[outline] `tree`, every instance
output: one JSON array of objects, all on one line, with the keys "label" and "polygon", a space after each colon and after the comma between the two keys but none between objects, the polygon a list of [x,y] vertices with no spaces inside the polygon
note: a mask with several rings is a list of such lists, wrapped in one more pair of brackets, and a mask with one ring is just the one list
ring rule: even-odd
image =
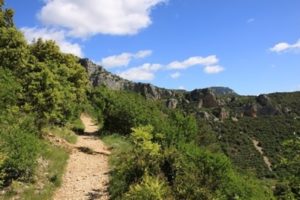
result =
[{"label": "tree", "polygon": [[11,9],[5,9],[3,8],[5,4],[4,1],[5,0],[0,0],[0,27],[13,27],[14,25],[13,19],[14,13],[15,12]]}]

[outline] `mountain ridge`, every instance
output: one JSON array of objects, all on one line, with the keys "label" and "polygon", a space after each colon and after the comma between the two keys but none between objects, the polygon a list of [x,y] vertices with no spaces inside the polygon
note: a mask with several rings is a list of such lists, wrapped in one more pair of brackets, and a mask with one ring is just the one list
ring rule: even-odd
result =
[{"label": "mountain ridge", "polygon": [[[235,119],[246,116],[250,117],[265,116],[269,116],[292,113],[291,108],[285,106],[274,102],[271,97],[275,96],[279,93],[263,94],[256,96],[248,96],[240,95],[230,88],[226,87],[213,87],[191,90],[193,91],[188,91],[180,89],[168,89],[159,87],[149,83],[133,82],[120,77],[108,71],[103,67],[92,62],[91,60],[84,58],[79,61],[82,66],[84,67],[87,72],[91,83],[94,87],[103,85],[111,89],[132,92],[142,95],[147,99],[159,100],[165,103],[167,107],[171,109],[180,108],[186,111],[194,113],[201,118],[210,119],[214,120],[218,119],[222,121],[229,118]],[[209,112],[204,109],[216,109]]]},{"label": "mountain ridge", "polygon": [[[104,85],[111,89],[118,90],[124,90],[136,92],[141,94],[147,98],[159,99],[167,97],[171,97],[175,93],[190,93],[196,90],[210,90],[217,95],[238,95],[234,90],[228,87],[216,86],[205,88],[199,88],[189,91],[182,89],[170,89],[156,86],[150,83],[135,82],[123,78],[106,70],[103,66],[95,64],[87,58],[84,58],[79,61],[81,65],[85,68],[89,76],[91,82],[93,86],[97,86]],[[156,91],[162,94],[156,96]],[[146,94],[148,90],[151,94]]]}]

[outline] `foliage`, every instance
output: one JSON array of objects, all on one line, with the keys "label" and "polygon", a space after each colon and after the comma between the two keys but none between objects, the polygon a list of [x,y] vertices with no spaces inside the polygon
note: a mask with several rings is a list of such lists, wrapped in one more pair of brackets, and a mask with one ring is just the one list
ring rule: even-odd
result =
[{"label": "foliage", "polygon": [[[115,162],[115,168],[112,173],[112,178],[110,186],[110,192],[113,199],[120,199],[123,195],[123,194],[129,190],[129,186],[135,183],[139,182],[146,173],[153,174],[157,174],[159,171],[161,152],[160,145],[152,141],[153,137],[152,132],[154,127],[150,126],[143,127],[134,128],[130,138],[132,146],[129,151],[127,150],[125,155],[123,151],[118,155],[118,159]],[[126,160],[126,163],[121,161]]]},{"label": "foliage", "polygon": [[4,185],[8,185],[13,179],[17,179],[27,181],[31,179],[35,169],[36,165],[36,160],[39,150],[39,143],[38,139],[36,135],[36,129],[33,123],[32,118],[28,117],[20,117],[20,116],[16,119],[17,116],[12,116],[9,119],[6,115],[5,117],[1,117],[0,130],[1,148],[1,153],[5,155],[5,158],[0,167],[0,170],[4,176],[2,176],[2,181]]},{"label": "foliage", "polygon": [[68,127],[63,127],[51,126],[53,127],[48,127],[43,129],[42,132],[45,133],[49,133],[53,134],[58,137],[63,139],[72,144],[75,144],[77,140],[77,137],[73,131]]},{"label": "foliage", "polygon": [[215,123],[213,126],[222,148],[226,155],[228,155],[235,165],[242,169],[252,171],[261,177],[274,177],[274,173],[282,173],[275,170],[272,174],[268,169],[264,162],[262,157],[253,145],[252,139],[255,139],[259,141],[264,153],[270,160],[272,164],[279,163],[279,156],[281,156],[284,150],[283,146],[280,144],[284,141],[294,137],[293,133],[298,133],[300,129],[300,121],[296,120],[292,117],[280,116],[270,116],[266,117],[253,118],[247,117],[242,118],[237,122],[233,122],[229,120],[225,121],[225,123]]},{"label": "foliage", "polygon": [[73,120],[70,124],[70,129],[76,133],[77,134],[83,134],[85,129],[85,127],[80,118],[78,116],[78,118]]},{"label": "foliage", "polygon": [[[250,176],[245,178],[234,170],[229,160],[223,155],[211,153],[202,149],[195,145],[181,142],[179,145],[166,147],[162,146],[154,141],[154,136],[153,127],[149,126],[142,127],[134,128],[130,138],[132,146],[131,151],[122,152],[115,157],[116,161],[113,163],[114,169],[111,175],[110,190],[112,199],[133,198],[137,199],[146,198],[145,194],[149,193],[155,195],[152,199],[160,199],[160,195],[164,194],[166,199],[212,199],[216,198],[221,199],[254,199],[259,196],[263,199],[272,199],[272,194],[267,187],[257,187],[260,183]],[[166,189],[169,184],[169,192],[161,193],[161,187]],[[148,183],[145,182],[145,177],[156,177],[154,180],[150,178]],[[154,187],[159,187],[156,194]]]},{"label": "foliage", "polygon": [[282,172],[280,173],[281,177],[280,181],[276,186],[275,195],[278,196],[278,199],[299,199],[300,197],[300,138],[297,137],[293,139],[285,141],[283,144],[284,150],[283,156],[281,159],[280,163],[277,167],[277,170]]},{"label": "foliage", "polygon": [[60,53],[59,48],[53,41],[43,41],[40,39],[30,47],[31,54],[35,57],[31,59],[29,66],[23,74],[23,83],[25,90],[25,95],[24,99],[28,107],[37,114],[39,118],[51,123],[60,123],[64,124],[74,116],[78,116],[80,107],[86,100],[86,92],[88,85],[87,75],[83,68],[77,63],[77,59],[73,56]]},{"label": "foliage", "polygon": [[[15,180],[26,182],[33,180],[37,162],[37,159],[41,152],[40,145],[41,144],[40,131],[45,127],[54,125],[64,126],[77,118],[87,101],[86,94],[89,90],[89,83],[85,69],[79,63],[78,58],[72,55],[61,53],[58,46],[52,41],[44,41],[40,39],[28,45],[23,34],[14,26],[13,17],[13,10],[9,9],[4,9],[4,1],[2,0],[0,2],[0,186],[8,185]],[[57,131],[70,141],[75,142],[74,136],[67,131]]]},{"label": "foliage", "polygon": [[15,78],[9,70],[4,69],[0,67],[0,114],[6,110],[10,107],[17,105],[17,101],[21,91],[21,86],[17,83]]},{"label": "foliage", "polygon": [[170,190],[166,183],[162,180],[156,177],[152,177],[147,174],[146,173],[142,179],[142,182],[131,186],[129,190],[125,195],[124,199],[129,200],[169,200],[173,199],[170,195]]},{"label": "foliage", "polygon": [[[61,184],[63,173],[64,173],[66,164],[67,164],[68,154],[65,149],[59,148],[50,144],[44,141],[42,143],[43,147],[39,153],[38,164],[35,174],[34,178],[34,182],[30,183],[23,183],[14,181],[8,188],[6,188],[7,192],[2,197],[0,194],[0,199],[11,199],[18,198],[26,200],[31,200],[52,199],[53,193]],[[43,187],[40,186],[43,185]]]},{"label": "foliage", "polygon": [[182,142],[194,141],[198,132],[198,126],[194,117],[190,115],[186,115],[181,112],[174,112],[166,113],[162,111],[162,105],[158,102],[150,101],[139,95],[123,91],[112,91],[105,87],[99,87],[94,89],[90,95],[90,100],[95,108],[98,112],[100,117],[103,122],[105,131],[127,135],[130,134],[132,127],[144,126],[151,124],[154,129],[154,140],[163,142],[166,145],[176,144]]}]

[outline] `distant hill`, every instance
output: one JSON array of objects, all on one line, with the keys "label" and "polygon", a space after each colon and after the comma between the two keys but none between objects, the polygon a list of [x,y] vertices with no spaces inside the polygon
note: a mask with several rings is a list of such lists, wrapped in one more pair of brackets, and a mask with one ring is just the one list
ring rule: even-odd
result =
[{"label": "distant hill", "polygon": [[93,86],[97,86],[104,85],[110,89],[127,91],[136,93],[141,95],[148,99],[160,101],[170,109],[178,109],[195,116],[198,121],[202,121],[207,124],[209,128],[208,132],[212,132],[216,138],[220,138],[216,141],[220,144],[224,153],[238,166],[242,169],[253,171],[260,176],[270,176],[274,172],[270,172],[262,157],[253,144],[253,140],[257,140],[262,148],[265,154],[272,162],[272,167],[278,163],[278,157],[283,151],[281,145],[283,141],[293,138],[293,134],[300,134],[300,92],[264,94],[256,96],[243,96],[238,94],[230,88],[226,87],[213,87],[200,89],[196,89],[191,91],[168,89],[158,87],[151,84],[143,83],[136,83],[122,78],[107,71],[101,66],[97,65],[86,59],[81,59],[80,63],[82,64],[89,74],[89,78]]}]

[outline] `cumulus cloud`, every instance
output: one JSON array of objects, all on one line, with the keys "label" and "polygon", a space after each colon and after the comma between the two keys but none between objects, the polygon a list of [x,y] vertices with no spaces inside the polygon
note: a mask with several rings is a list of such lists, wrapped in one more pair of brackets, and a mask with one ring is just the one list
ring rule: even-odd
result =
[{"label": "cumulus cloud", "polygon": [[162,66],[159,64],[154,64],[146,63],[141,66],[137,67],[134,67],[120,73],[118,75],[123,78],[134,81],[150,81],[154,79],[155,77],[155,72],[159,70]]},{"label": "cumulus cloud", "polygon": [[181,75],[181,73],[180,72],[176,72],[170,75],[170,77],[174,79],[176,79],[180,77]]},{"label": "cumulus cloud", "polygon": [[136,53],[130,53],[126,52],[118,55],[115,55],[103,58],[100,63],[102,65],[107,68],[112,68],[128,66],[128,65],[132,60],[133,59],[139,59],[147,57],[151,55],[153,51],[149,50],[141,50],[143,51],[139,51]]},{"label": "cumulus cloud", "polygon": [[179,86],[178,89],[183,90],[187,89],[183,86]]},{"label": "cumulus cloud", "polygon": [[218,56],[212,55],[211,56],[205,57],[198,56],[194,57],[191,57],[183,61],[174,61],[169,64],[168,65],[168,69],[186,69],[193,66],[198,65],[205,65],[203,66],[213,65],[217,64],[219,61],[217,57]]},{"label": "cumulus cloud", "polygon": [[60,30],[51,29],[43,28],[33,28],[23,27],[25,28],[21,28],[21,30],[24,34],[29,43],[30,43],[39,38],[41,38],[44,40],[54,40],[59,46],[61,51],[65,53],[70,53],[80,57],[84,56],[83,55],[82,49],[78,43],[73,43],[69,41],[66,37],[66,33],[64,31]]},{"label": "cumulus cloud", "polygon": [[214,66],[205,66],[204,68],[204,72],[208,74],[216,74],[221,72],[225,70],[224,69],[222,66],[216,65]]},{"label": "cumulus cloud", "polygon": [[147,27],[152,23],[150,16],[152,9],[159,4],[168,1],[166,0],[46,0],[44,5],[38,15],[39,19],[46,25],[52,25],[66,28],[70,30],[70,34],[77,37],[85,37],[97,34],[126,35],[130,35],[135,34]]},{"label": "cumulus cloud", "polygon": [[152,51],[150,50],[143,50],[138,52],[134,55],[132,56],[135,58],[144,58],[152,55]]},{"label": "cumulus cloud", "polygon": [[295,50],[299,50],[300,48],[300,38],[296,43],[292,44],[286,43],[287,42],[282,42],[275,45],[273,46],[275,47],[270,48],[271,53],[272,52],[276,52],[277,53],[291,51]]},{"label": "cumulus cloud", "polygon": [[[157,72],[161,70],[176,70],[169,74],[171,78],[175,79],[180,78],[181,74],[178,70],[182,70],[196,65],[200,65],[205,73],[210,74],[216,74],[224,71],[224,68],[218,64],[219,60],[216,55],[211,55],[213,56],[201,57],[202,56],[191,57],[181,62],[177,61],[172,62],[166,65],[162,64],[158,64],[146,63],[140,66],[136,67],[129,68],[125,70],[118,73],[119,76],[126,79],[136,81],[150,81],[154,79]],[[102,63],[107,63],[106,67],[108,66],[112,67],[121,66],[127,66],[133,58],[142,58],[151,55],[151,50],[143,50],[145,51],[140,51],[134,54],[130,53],[125,53],[118,55],[109,57],[102,59]]]}]

